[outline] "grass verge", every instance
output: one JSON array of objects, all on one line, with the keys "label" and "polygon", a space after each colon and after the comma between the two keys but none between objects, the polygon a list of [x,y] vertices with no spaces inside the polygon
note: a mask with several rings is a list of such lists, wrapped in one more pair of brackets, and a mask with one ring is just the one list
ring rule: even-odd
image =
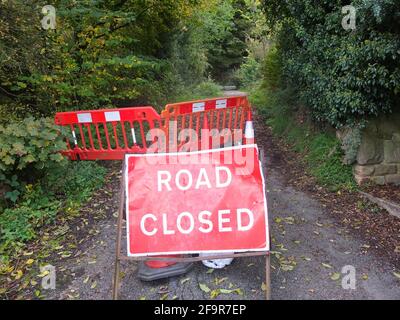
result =
[{"label": "grass verge", "polygon": [[260,114],[267,119],[267,123],[272,129],[273,134],[278,137],[283,139],[295,152],[300,153],[309,174],[315,177],[318,183],[331,191],[346,190],[352,191],[357,188],[354,180],[351,166],[342,163],[343,154],[338,140],[333,132],[319,130],[314,128],[308,120],[301,117],[301,112],[296,106],[297,102],[295,93],[289,89],[277,89],[272,91],[260,87],[250,90],[249,98]]}]

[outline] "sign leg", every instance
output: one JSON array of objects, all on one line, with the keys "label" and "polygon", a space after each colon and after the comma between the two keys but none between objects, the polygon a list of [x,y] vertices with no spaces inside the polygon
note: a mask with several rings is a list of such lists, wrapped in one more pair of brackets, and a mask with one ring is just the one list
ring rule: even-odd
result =
[{"label": "sign leg", "polygon": [[124,177],[125,161],[123,167],[120,186],[120,200],[118,217],[117,230],[117,236],[116,249],[114,278],[113,289],[113,300],[117,300],[119,292],[120,272],[120,261],[121,243],[121,239],[123,219],[124,208],[125,198],[125,190]]},{"label": "sign leg", "polygon": [[270,272],[271,268],[270,261],[270,253],[268,252],[266,256],[266,300],[271,300],[271,276]]}]

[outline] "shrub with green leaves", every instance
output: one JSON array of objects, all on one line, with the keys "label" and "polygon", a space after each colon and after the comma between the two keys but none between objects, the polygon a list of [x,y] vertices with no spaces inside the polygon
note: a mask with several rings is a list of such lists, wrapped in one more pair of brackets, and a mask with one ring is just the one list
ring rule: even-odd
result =
[{"label": "shrub with green leaves", "polygon": [[256,85],[257,85],[259,79],[261,75],[260,70],[260,63],[252,56],[248,56],[237,71],[236,70],[235,76],[239,86],[243,87],[244,88],[250,88]]},{"label": "shrub with green leaves", "polygon": [[61,134],[60,136],[60,127],[55,125],[53,119],[49,118],[43,118],[36,120],[31,117],[21,121],[0,125],[0,170],[3,172],[13,172],[17,170],[22,170],[30,166],[40,169],[50,165],[53,162],[60,162],[64,160],[59,151],[67,148]]},{"label": "shrub with green leaves", "polygon": [[258,113],[264,117],[267,123],[272,129],[273,134],[287,142],[291,146],[292,150],[301,154],[308,172],[315,177],[318,183],[325,186],[332,191],[343,189],[351,190],[356,187],[352,172],[352,167],[343,163],[343,153],[340,146],[340,143],[332,133],[325,133],[312,127],[307,120],[300,124],[295,118],[296,112],[297,96],[293,89],[289,88],[284,89],[280,88],[271,89],[265,89],[265,85],[253,90],[250,95],[250,101],[257,109]]},{"label": "shrub with green leaves", "polygon": [[[24,186],[17,204],[0,212],[0,255],[5,254],[12,248],[35,238],[39,229],[53,222],[59,213],[68,208],[76,208],[89,199],[93,192],[98,189],[104,184],[105,176],[107,172],[106,168],[94,162],[64,162],[60,163],[53,163],[51,167],[47,168],[45,177],[37,181],[33,184],[27,184]],[[65,211],[69,214],[68,210]]]},{"label": "shrub with green leaves", "polygon": [[340,0],[324,0],[320,1],[306,0],[270,0],[263,2],[268,24],[274,30],[275,38],[281,57],[284,77],[288,85],[298,88],[301,100],[311,110],[315,120],[319,122],[326,122],[335,127],[363,125],[369,118],[384,114],[390,113],[400,108],[400,31],[400,20],[398,16],[400,5],[398,0],[377,1],[373,0],[354,0],[351,4],[356,8],[356,30],[345,30],[342,26],[343,15],[341,9],[345,3]]},{"label": "shrub with green leaves", "polygon": [[49,118],[35,119],[31,117],[20,121],[9,122],[8,124],[0,124],[0,184],[8,186],[9,190],[5,194],[5,198],[15,203],[21,193],[21,189],[25,181],[29,181],[38,176],[39,172],[55,163],[59,163],[65,161],[64,157],[58,151],[63,150],[67,147],[60,132],[62,129],[54,124],[53,120]]}]

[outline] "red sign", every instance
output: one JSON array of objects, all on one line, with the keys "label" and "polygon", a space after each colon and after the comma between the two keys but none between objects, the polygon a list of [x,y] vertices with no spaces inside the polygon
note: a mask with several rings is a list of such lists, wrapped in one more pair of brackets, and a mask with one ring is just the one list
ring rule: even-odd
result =
[{"label": "red sign", "polygon": [[245,145],[236,147],[190,152],[173,153],[135,154],[126,155],[126,169],[125,173],[128,253],[129,256],[142,256],[166,254],[212,252],[269,251],[269,243],[267,210],[262,169],[258,157],[257,145]]}]

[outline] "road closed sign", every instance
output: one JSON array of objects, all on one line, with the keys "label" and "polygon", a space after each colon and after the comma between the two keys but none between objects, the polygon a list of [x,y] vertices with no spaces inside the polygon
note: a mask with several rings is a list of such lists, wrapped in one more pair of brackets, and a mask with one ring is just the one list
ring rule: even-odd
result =
[{"label": "road closed sign", "polygon": [[269,251],[269,242],[267,208],[264,185],[264,179],[256,145],[246,145],[236,147],[190,152],[141,154],[126,154],[125,182],[126,190],[127,242],[128,256],[142,256],[185,253]]}]

